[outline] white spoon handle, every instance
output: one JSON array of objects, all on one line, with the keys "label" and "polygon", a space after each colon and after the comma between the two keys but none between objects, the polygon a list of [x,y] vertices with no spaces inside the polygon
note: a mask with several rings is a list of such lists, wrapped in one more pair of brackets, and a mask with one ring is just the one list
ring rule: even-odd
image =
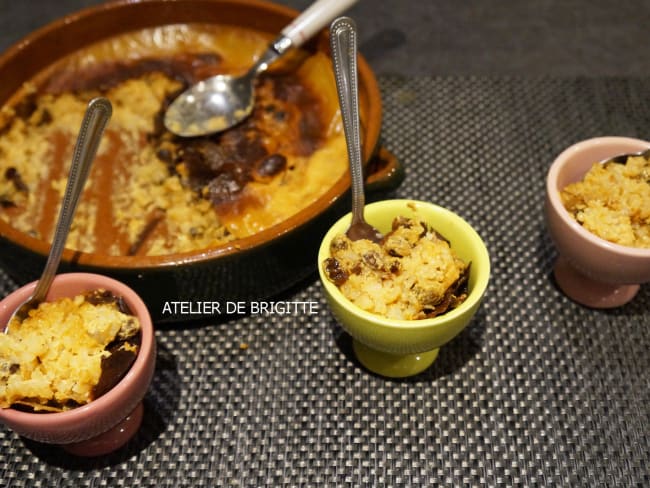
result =
[{"label": "white spoon handle", "polygon": [[292,46],[297,47],[301,45],[313,36],[320,30],[331,22],[335,18],[357,2],[359,0],[317,0],[297,17],[293,22],[283,29],[282,35],[290,40]]}]

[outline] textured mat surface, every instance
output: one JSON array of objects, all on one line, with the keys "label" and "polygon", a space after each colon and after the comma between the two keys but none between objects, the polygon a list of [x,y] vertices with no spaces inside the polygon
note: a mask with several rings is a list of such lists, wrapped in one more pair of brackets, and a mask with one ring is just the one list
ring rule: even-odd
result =
[{"label": "textured mat surface", "polygon": [[[586,80],[380,77],[384,103],[383,143],[406,165],[407,179],[392,196],[430,200],[460,213],[481,233],[491,253],[493,274],[482,308],[470,326],[443,349],[431,369],[409,380],[386,380],[368,373],[353,359],[350,338],[341,331],[327,309],[315,275],[277,300],[317,302],[315,314],[280,314],[239,316],[222,322],[166,325],[157,330],[159,356],[153,384],[145,402],[146,416],[138,436],[125,448],[103,459],[72,459],[58,449],[24,440],[0,425],[0,485],[11,487],[171,486],[176,487],[277,486],[646,486],[650,485],[650,285],[643,286],[633,302],[617,310],[603,311],[586,309],[569,301],[554,285],[549,273],[556,253],[545,231],[542,211],[545,174],[553,158],[572,142],[598,135],[646,136],[650,123],[650,80],[596,79]],[[0,293],[7,294],[15,285],[0,271]]]}]

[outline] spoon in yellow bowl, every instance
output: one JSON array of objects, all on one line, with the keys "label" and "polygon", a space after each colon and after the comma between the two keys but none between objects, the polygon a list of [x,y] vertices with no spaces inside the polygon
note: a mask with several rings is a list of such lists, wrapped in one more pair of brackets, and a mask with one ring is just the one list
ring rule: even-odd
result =
[{"label": "spoon in yellow bowl", "polygon": [[225,130],[239,123],[252,113],[254,102],[254,82],[257,76],[268,69],[268,67],[291,47],[298,47],[309,39],[334,18],[359,0],[317,0],[284,29],[249,70],[242,77],[222,74],[205,79],[190,87],[173,100],[164,114],[164,125],[171,132],[182,137],[193,137],[206,135]]},{"label": "spoon in yellow bowl", "polygon": [[112,105],[107,99],[99,97],[89,101],[75,146],[66,188],[46,265],[32,295],[16,309],[5,326],[4,333],[8,332],[10,327],[19,324],[29,315],[29,311],[35,308],[44,301],[57,271],[65,245],[75,211],[94,159],[104,130],[112,114]]},{"label": "spoon in yellow bowl", "polygon": [[348,155],[351,179],[352,197],[352,220],[346,235],[352,240],[368,239],[374,242],[380,242],[383,236],[378,230],[366,222],[364,215],[365,202],[361,146],[357,75],[357,50],[356,25],[354,21],[347,17],[340,17],[332,22],[330,29],[330,42],[338,95]]}]

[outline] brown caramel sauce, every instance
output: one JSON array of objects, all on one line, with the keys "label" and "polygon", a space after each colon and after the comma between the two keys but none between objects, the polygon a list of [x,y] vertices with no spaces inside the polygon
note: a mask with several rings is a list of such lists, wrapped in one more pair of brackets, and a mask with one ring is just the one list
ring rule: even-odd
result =
[{"label": "brown caramel sauce", "polygon": [[[131,367],[137,356],[137,352],[121,349],[120,347],[125,341],[116,341],[108,346],[107,349],[112,354],[102,359],[101,367],[102,371],[98,382],[92,390],[92,394],[93,398],[97,398],[110,390],[124,377]],[[141,340],[141,332],[135,337],[129,338],[128,342],[137,346],[140,350]]]}]

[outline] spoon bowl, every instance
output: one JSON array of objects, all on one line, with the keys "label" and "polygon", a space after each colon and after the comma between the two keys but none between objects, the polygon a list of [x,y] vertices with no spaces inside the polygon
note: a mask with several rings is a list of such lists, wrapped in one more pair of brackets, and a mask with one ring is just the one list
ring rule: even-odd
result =
[{"label": "spoon bowl", "polygon": [[621,164],[626,164],[628,158],[633,157],[642,157],[645,159],[650,159],[650,149],[646,149],[640,151],[629,153],[620,154],[616,156],[605,159],[600,162],[600,164],[614,163]]},{"label": "spoon bowl", "polygon": [[270,65],[292,47],[298,47],[315,34],[336,16],[354,4],[358,0],[317,0],[282,31],[250,69],[242,77],[222,74],[203,80],[181,93],[168,107],[164,116],[164,124],[170,132],[183,137],[197,137],[223,131],[239,123],[251,114],[254,104],[254,83],[257,76],[268,69]]}]

